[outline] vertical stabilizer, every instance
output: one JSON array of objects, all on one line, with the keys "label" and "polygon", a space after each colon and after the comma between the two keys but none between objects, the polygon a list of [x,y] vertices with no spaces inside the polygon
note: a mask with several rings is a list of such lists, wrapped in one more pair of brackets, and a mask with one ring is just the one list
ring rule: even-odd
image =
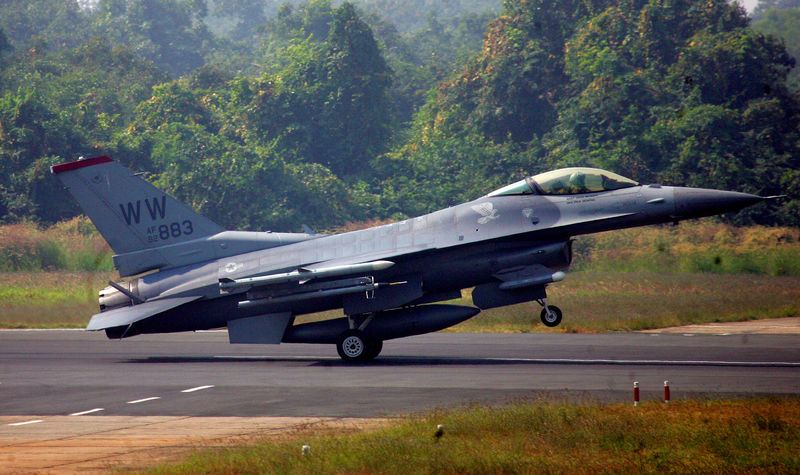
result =
[{"label": "vertical stabilizer", "polygon": [[123,254],[180,243],[219,233],[224,229],[150,184],[129,170],[105,156],[54,165],[51,170],[69,190],[109,244],[116,254]]}]

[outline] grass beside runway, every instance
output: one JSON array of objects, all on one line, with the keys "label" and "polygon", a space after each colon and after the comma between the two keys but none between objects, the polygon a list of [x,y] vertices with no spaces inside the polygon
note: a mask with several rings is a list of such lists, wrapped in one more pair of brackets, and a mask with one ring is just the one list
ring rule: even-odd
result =
[{"label": "grass beside runway", "polygon": [[[800,316],[800,277],[744,274],[680,274],[591,272],[570,272],[565,281],[548,287],[549,302],[562,308],[564,315],[563,323],[555,329],[545,328],[539,321],[540,306],[534,302],[484,311],[474,318],[455,327],[452,331],[475,332],[564,332],[587,333],[635,330],[666,327],[686,324]],[[97,292],[116,276],[112,271],[97,272],[24,272],[0,273],[0,328],[35,328],[84,327],[92,314],[97,313]],[[298,322],[342,316],[341,310],[297,318]],[[468,297],[451,303],[472,305]]]},{"label": "grass beside runway", "polygon": [[[474,474],[497,473],[664,473],[798,473],[800,466],[800,398],[786,399],[715,401],[683,401],[666,404],[655,402],[645,403],[636,408],[631,405],[568,405],[546,400],[525,401],[501,407],[472,407],[442,410],[404,420],[377,430],[357,431],[306,429],[278,439],[270,438],[244,446],[198,451],[180,463],[148,469],[143,473],[165,474],[194,473],[445,473]],[[437,439],[434,435],[438,424],[444,424],[443,436]],[[309,453],[303,456],[302,445],[309,445]]]},{"label": "grass beside runway", "polygon": [[108,285],[108,281],[119,277],[114,271],[57,271],[37,272],[14,272],[0,273],[0,328],[77,328],[84,327],[92,315],[98,312],[98,291]]},{"label": "grass beside runway", "polygon": [[[692,324],[800,316],[800,276],[772,276],[745,274],[680,274],[593,272],[570,272],[564,282],[548,286],[548,303],[559,306],[565,315],[561,325],[553,329],[545,328],[538,319],[542,308],[534,302],[483,311],[478,316],[455,327],[454,331],[475,332],[545,332],[590,333],[640,330]],[[470,300],[464,299],[463,303],[469,304]]]}]

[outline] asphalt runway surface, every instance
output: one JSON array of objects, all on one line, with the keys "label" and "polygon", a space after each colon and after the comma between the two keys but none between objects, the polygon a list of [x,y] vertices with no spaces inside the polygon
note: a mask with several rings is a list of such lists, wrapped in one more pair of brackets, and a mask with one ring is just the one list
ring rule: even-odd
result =
[{"label": "asphalt runway surface", "polygon": [[436,333],[386,342],[381,356],[371,364],[351,365],[340,362],[332,345],[229,345],[225,331],[144,336],[118,341],[106,339],[104,334],[79,331],[55,330],[47,331],[0,331],[0,415],[66,416],[71,415],[224,417],[229,416],[378,417],[411,413],[454,404],[493,403],[545,396],[584,400],[631,401],[633,381],[639,381],[643,400],[661,398],[664,380],[671,381],[672,398],[800,395],[800,335],[750,335],[616,334],[594,335],[545,334],[482,334]]}]

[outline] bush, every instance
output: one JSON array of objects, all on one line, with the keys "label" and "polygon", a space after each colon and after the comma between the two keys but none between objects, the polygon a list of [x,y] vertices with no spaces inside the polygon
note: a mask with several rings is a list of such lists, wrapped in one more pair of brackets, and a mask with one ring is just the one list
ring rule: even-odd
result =
[{"label": "bush", "polygon": [[113,266],[110,258],[111,250],[88,219],[84,217],[78,217],[55,225],[45,230],[33,223],[26,222],[10,225],[0,226],[0,271],[5,272],[54,270],[111,270]]}]

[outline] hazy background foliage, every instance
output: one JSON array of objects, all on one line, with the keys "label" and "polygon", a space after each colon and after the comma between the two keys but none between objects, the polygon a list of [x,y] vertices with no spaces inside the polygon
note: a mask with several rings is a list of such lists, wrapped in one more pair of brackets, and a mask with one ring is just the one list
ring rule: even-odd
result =
[{"label": "hazy background foliage", "polygon": [[100,0],[87,9],[72,0],[0,1],[0,223],[35,222],[46,226],[76,216],[80,211],[49,171],[49,166],[81,156],[109,155],[228,228],[298,230],[302,223],[329,230],[350,222],[399,219],[475,198],[518,178],[558,166],[585,165],[607,168],[640,181],[790,195],[783,203],[756,207],[732,217],[735,223],[800,226],[800,102],[795,64],[798,51],[798,7],[793,0],[767,0],[758,6],[753,22],[739,5],[720,0],[602,0],[410,1],[126,0]]}]

